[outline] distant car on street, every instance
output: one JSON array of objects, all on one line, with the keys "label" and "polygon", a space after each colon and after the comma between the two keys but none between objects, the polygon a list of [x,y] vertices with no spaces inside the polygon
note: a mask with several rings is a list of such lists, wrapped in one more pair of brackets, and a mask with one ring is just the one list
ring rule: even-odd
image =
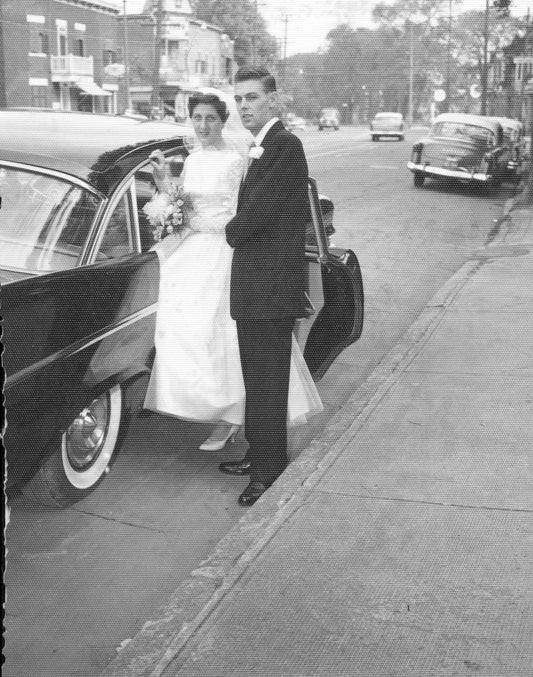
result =
[{"label": "distant car on street", "polygon": [[324,129],[329,128],[336,130],[340,129],[340,114],[337,108],[325,108],[321,111],[318,123],[318,128],[320,132]]},{"label": "distant car on street", "polygon": [[381,138],[395,138],[399,140],[404,140],[404,122],[402,113],[392,112],[378,112],[370,123],[371,141],[377,141]]},{"label": "distant car on street", "polygon": [[[152,366],[159,279],[159,266],[152,229],[141,209],[155,192],[149,155],[157,148],[164,152],[172,176],[180,176],[187,153],[186,142],[190,128],[172,123],[81,113],[18,111],[0,110],[0,279],[2,283],[2,302],[6,411],[7,489],[20,488],[33,500],[55,507],[67,506],[87,496],[105,478],[118,453],[133,412],[145,398],[141,386]],[[358,261],[353,251],[329,247],[328,237],[333,231],[333,202],[318,194],[315,181],[309,180],[309,223],[306,249],[309,313],[297,323],[297,337],[313,377],[319,379],[343,349],[360,337],[363,320],[363,289]]]},{"label": "distant car on street", "polygon": [[144,115],[133,109],[129,108],[127,109],[126,109],[122,115],[133,119],[142,120],[148,120],[148,116]]},{"label": "distant car on street", "polygon": [[508,153],[504,144],[503,128],[498,121],[486,116],[455,113],[445,113],[436,117],[428,136],[413,144],[411,159],[406,165],[413,174],[414,186],[422,187],[426,178],[441,179],[453,179],[467,184],[483,186],[489,190],[499,187],[506,173]]},{"label": "distant car on street", "polygon": [[288,115],[286,121],[286,128],[291,131],[296,130],[305,130],[307,125],[306,121],[304,118],[294,115]]}]

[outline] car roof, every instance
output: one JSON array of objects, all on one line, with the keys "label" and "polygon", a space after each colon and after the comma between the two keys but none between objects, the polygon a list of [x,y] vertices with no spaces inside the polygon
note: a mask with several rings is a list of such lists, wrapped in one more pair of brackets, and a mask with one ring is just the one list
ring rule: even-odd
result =
[{"label": "car roof", "polygon": [[513,128],[518,129],[523,127],[523,123],[518,120],[510,118],[498,116],[490,116],[495,120],[500,123],[504,127],[509,127]]},{"label": "car roof", "polygon": [[501,125],[495,118],[473,114],[461,113],[444,113],[437,116],[434,120],[434,125],[435,123],[448,121],[487,127],[495,131],[497,131]]},{"label": "car roof", "polygon": [[142,121],[127,117],[73,112],[7,109],[0,111],[0,160],[8,160],[30,164],[52,170],[61,171],[86,181],[105,194],[109,194],[113,188],[128,172],[145,159],[154,148],[165,150],[182,145],[189,128],[172,122],[154,121]]},{"label": "car roof", "polygon": [[404,116],[400,113],[396,112],[389,112],[384,111],[376,113],[375,117],[396,117],[401,118]]}]

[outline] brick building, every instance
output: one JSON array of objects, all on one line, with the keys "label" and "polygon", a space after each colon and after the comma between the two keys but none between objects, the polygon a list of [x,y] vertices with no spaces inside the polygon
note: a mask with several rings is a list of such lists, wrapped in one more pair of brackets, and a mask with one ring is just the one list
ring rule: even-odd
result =
[{"label": "brick building", "polygon": [[113,2],[106,0],[0,0],[0,107],[11,106],[51,107],[65,110],[116,113],[119,78],[106,74],[104,67],[115,60],[118,10]]},{"label": "brick building", "polygon": [[[121,113],[131,104],[137,111],[149,114],[153,96],[157,0],[146,0],[144,12],[127,16],[125,22],[117,0],[0,0],[0,107],[41,107],[109,113]],[[179,119],[186,116],[186,101],[188,94],[198,86],[209,85],[226,89],[232,85],[234,66],[233,43],[221,28],[201,22],[193,16],[189,0],[162,0],[159,81],[156,85],[156,105]],[[127,78],[124,64],[126,52],[128,65]]]},{"label": "brick building", "polygon": [[[160,44],[159,95],[155,104],[167,113],[182,119],[186,116],[185,104],[188,94],[199,86],[212,86],[224,89],[230,88],[233,82],[234,64],[233,42],[221,28],[198,20],[193,15],[189,0],[162,0]],[[157,0],[146,0],[143,13],[127,15],[127,35],[131,103],[140,112],[148,114],[153,100],[156,23]],[[119,17],[120,35],[124,32],[123,17]]]}]

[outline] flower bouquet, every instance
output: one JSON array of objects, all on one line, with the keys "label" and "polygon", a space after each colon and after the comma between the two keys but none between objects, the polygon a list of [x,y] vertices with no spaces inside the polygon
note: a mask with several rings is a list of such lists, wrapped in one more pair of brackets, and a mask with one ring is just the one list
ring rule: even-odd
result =
[{"label": "flower bouquet", "polygon": [[156,193],[153,197],[142,209],[149,222],[153,227],[153,237],[155,242],[159,242],[168,235],[180,233],[186,226],[184,211],[184,201],[181,187],[173,184],[164,192]]}]

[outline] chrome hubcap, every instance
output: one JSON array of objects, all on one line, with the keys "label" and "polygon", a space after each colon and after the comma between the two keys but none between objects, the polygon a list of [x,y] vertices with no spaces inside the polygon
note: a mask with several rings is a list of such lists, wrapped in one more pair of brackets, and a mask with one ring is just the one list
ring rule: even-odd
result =
[{"label": "chrome hubcap", "polygon": [[69,427],[65,433],[65,443],[68,460],[72,467],[78,470],[83,470],[93,464],[98,457],[105,441],[109,419],[109,406],[108,399],[105,395],[100,398],[95,399],[89,406],[81,411]]}]

